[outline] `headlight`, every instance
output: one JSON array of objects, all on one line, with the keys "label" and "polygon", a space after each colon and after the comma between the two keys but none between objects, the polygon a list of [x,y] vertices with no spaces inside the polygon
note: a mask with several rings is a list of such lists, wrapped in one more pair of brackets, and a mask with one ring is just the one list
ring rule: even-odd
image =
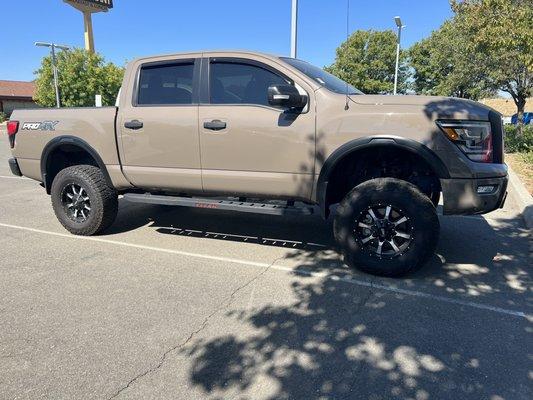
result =
[{"label": "headlight", "polygon": [[492,136],[490,122],[456,121],[438,121],[437,124],[450,140],[456,144],[467,156],[472,161],[489,163],[493,161]]}]

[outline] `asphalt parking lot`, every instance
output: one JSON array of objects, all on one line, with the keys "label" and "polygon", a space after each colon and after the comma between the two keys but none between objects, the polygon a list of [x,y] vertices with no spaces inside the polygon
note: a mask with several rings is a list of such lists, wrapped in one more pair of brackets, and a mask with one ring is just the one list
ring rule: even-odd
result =
[{"label": "asphalt parking lot", "polygon": [[424,269],[402,280],[379,278],[346,269],[334,249],[330,220],[326,224],[317,217],[287,218],[121,203],[117,221],[108,233],[91,239],[69,235],[55,219],[48,197],[36,182],[11,176],[6,162],[10,151],[3,131],[0,149],[0,399],[202,399],[314,399],[533,399],[531,239],[510,198],[505,208],[485,216],[465,217],[441,217],[442,230],[438,253]]}]

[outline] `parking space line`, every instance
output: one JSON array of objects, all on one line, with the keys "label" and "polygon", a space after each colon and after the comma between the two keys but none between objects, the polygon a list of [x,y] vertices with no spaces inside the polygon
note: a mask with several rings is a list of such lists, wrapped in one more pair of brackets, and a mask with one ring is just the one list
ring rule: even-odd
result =
[{"label": "parking space line", "polygon": [[7,179],[22,179],[27,180],[30,178],[15,176],[16,175],[12,176],[6,176],[0,175],[0,178]]},{"label": "parking space line", "polygon": [[333,275],[325,272],[317,272],[301,270],[295,270],[291,267],[261,262],[257,262],[239,259],[182,251],[119,241],[97,237],[83,236],[76,236],[71,234],[49,231],[28,227],[3,223],[0,223],[0,227],[10,228],[75,240],[83,240],[104,243],[165,253],[203,259],[232,263],[242,265],[264,268],[269,267],[271,269],[314,277],[330,279],[336,281],[344,282],[349,284],[377,289],[394,293],[415,297],[425,298],[437,301],[489,311],[521,318],[528,318],[527,314],[521,311],[516,311],[474,302],[412,290],[400,288],[393,286],[355,279],[348,276]]}]

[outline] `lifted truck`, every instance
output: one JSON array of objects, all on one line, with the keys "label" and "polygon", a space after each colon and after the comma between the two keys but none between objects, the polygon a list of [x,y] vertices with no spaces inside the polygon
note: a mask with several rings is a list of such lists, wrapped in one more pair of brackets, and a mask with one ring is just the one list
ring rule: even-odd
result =
[{"label": "lifted truck", "polygon": [[[313,206],[327,219],[332,205],[338,204],[334,222],[334,235],[348,265],[376,274],[399,277],[423,264],[434,253],[440,233],[436,208],[442,192],[444,214],[478,214],[490,212],[504,204],[508,172],[503,160],[503,135],[501,115],[477,102],[443,97],[365,95],[345,82],[301,60],[249,52],[198,52],[136,59],[127,66],[116,107],[16,110],[7,126],[13,158],[9,160],[12,172],[40,181],[51,198],[54,212],[64,228],[77,235],[94,235],[107,229],[116,218],[119,194],[129,201],[275,214],[310,213]],[[307,207],[294,207],[294,201],[303,202]],[[274,204],[271,200],[286,200],[287,204]]]}]

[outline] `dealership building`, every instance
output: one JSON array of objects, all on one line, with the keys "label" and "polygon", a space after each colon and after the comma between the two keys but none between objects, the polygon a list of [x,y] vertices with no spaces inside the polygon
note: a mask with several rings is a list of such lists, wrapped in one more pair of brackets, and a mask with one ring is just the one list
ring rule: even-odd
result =
[{"label": "dealership building", "polygon": [[27,108],[32,108],[37,106],[34,100],[35,90],[35,82],[18,81],[0,80],[0,112],[7,114],[9,116],[14,109]]}]

